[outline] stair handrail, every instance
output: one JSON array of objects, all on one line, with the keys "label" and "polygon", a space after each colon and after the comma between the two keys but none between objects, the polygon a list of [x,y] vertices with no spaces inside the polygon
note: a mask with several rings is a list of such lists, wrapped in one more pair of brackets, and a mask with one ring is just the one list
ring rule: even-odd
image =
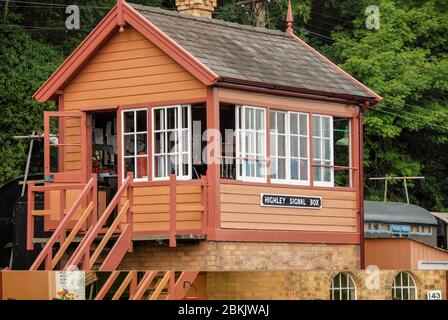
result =
[{"label": "stair handrail", "polygon": [[54,245],[58,239],[65,239],[65,235],[69,223],[72,219],[78,208],[83,202],[84,204],[85,199],[90,192],[95,192],[96,182],[96,175],[92,175],[89,180],[81,191],[79,195],[72,205],[68,212],[64,216],[51,236],[47,242],[30,268],[30,270],[37,270],[45,259],[45,269],[52,269],[51,263],[52,261],[52,250]]},{"label": "stair handrail", "polygon": [[[83,260],[83,270],[90,270],[91,266],[96,262],[90,260],[90,248],[93,242],[112,213],[115,208],[120,202],[120,200],[123,195],[125,191],[128,191],[128,199],[130,196],[131,183],[133,180],[133,174],[129,172],[126,178],[101,216],[97,221],[97,222],[92,228],[91,232],[85,236],[81,243],[67,263],[66,268],[77,266]],[[132,225],[131,216],[132,215],[128,214],[128,220],[129,225]],[[128,202],[128,213],[130,212],[130,205]],[[117,215],[117,218],[121,219],[120,215]]]}]

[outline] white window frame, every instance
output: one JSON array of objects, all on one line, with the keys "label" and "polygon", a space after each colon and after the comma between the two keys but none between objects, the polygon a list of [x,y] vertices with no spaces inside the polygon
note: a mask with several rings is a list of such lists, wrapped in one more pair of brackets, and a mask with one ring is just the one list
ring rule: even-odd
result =
[{"label": "white window frame", "polygon": [[[243,105],[237,105],[235,109],[236,129],[236,176],[237,180],[249,182],[267,182],[267,130],[268,132],[267,123],[267,112],[266,108]],[[247,132],[253,132],[255,137],[255,143],[256,141],[257,133],[262,133],[263,140],[261,144],[263,151],[259,154],[257,149],[254,157],[262,163],[262,169],[263,177],[255,177],[247,176],[246,171],[245,161],[253,161],[251,160],[241,159],[247,156],[245,145],[245,139]],[[248,108],[254,110],[254,116],[256,121],[256,110],[262,110],[262,118],[263,130],[256,130],[256,125],[254,122],[254,129],[245,129],[245,115]],[[241,114],[241,122],[240,119],[240,112]],[[258,154],[261,157],[258,159]],[[242,128],[239,127],[241,123]],[[256,148],[256,142],[254,147]]]},{"label": "white window frame", "polygon": [[[161,154],[167,156],[167,159],[174,154],[177,154],[178,159],[182,159],[185,154],[183,151],[183,132],[186,128],[182,128],[182,111],[183,107],[187,107],[187,113],[188,119],[187,128],[187,151],[186,153],[188,161],[188,175],[183,175],[183,165],[179,163],[178,167],[180,172],[176,172],[176,180],[192,180],[192,126],[191,105],[182,104],[184,105],[175,105],[152,107],[151,110],[151,120],[152,158],[152,181],[164,181],[169,180],[170,174],[167,172],[166,176],[160,177],[156,177],[155,172],[156,174],[155,160],[156,156],[155,151],[155,139],[156,133],[165,133],[165,152]],[[173,129],[167,129],[167,110],[171,108],[176,108],[176,115],[177,128]],[[167,149],[170,137],[170,133],[176,131],[177,131],[178,139],[178,152],[173,152]],[[156,110],[164,110],[164,129],[155,130],[155,114]],[[157,155],[161,155],[159,152]]]},{"label": "white window frame", "polygon": [[[404,300],[403,298],[403,294],[404,290],[408,290],[408,297],[410,297],[410,290],[414,290],[414,299],[406,299],[409,300],[417,300],[418,295],[416,282],[410,273],[406,271],[400,271],[398,274],[394,275],[392,286],[391,288],[392,292],[392,299],[394,298],[396,290],[400,290],[401,294],[401,299],[399,300]],[[406,275],[408,278],[408,285],[406,286],[403,285],[403,275]],[[396,278],[400,275],[401,285],[397,285],[396,280]],[[410,285],[410,280],[412,281],[413,285]]]},{"label": "white window frame", "polygon": [[[122,181],[126,180],[126,159],[130,158],[134,158],[134,172],[135,172],[133,181],[137,182],[142,181],[148,181],[149,175],[141,178],[137,178],[137,158],[141,157],[142,158],[147,157],[147,164],[149,160],[148,143],[149,139],[148,132],[149,127],[148,118],[148,108],[136,108],[134,109],[123,109],[121,112],[121,149],[122,173]],[[137,151],[137,135],[146,133],[146,138],[147,144],[146,148],[147,152],[146,156],[134,154],[133,156],[126,156],[125,145],[125,136],[134,136],[134,153],[138,152]],[[146,111],[146,131],[137,131],[137,111]],[[134,113],[134,132],[125,132],[125,113],[132,112]]]},{"label": "white window frame", "polygon": [[[279,184],[305,185],[310,186],[310,142],[309,119],[309,114],[304,112],[299,112],[276,110],[271,110],[270,113],[281,113],[285,114],[285,149],[285,167],[286,165],[285,179],[273,178],[271,176],[271,182]],[[308,180],[300,180],[300,171],[298,174],[299,179],[291,179],[291,162],[292,158],[291,151],[291,144],[292,136],[297,136],[298,141],[299,145],[298,150],[298,157],[293,158],[298,160],[298,165],[300,168],[300,160],[308,160],[307,171]],[[297,115],[297,134],[292,134],[290,129],[290,119],[292,114]],[[300,140],[301,136],[306,138],[306,143],[307,157],[305,158],[301,157],[300,150]],[[306,116],[306,135],[300,134],[300,116],[304,116],[302,115]],[[269,128],[270,139],[274,137],[277,138],[278,132],[271,133]],[[276,148],[277,146],[276,154],[278,154],[278,142],[276,142]],[[278,155],[275,155],[274,158],[278,159]],[[273,156],[269,155],[270,159]],[[272,117],[270,119],[272,122]],[[272,154],[272,149],[270,153]],[[277,127],[277,124],[274,125]]]},{"label": "white window frame", "polygon": [[[339,272],[332,278],[330,290],[331,291],[330,296],[331,294],[330,299],[334,301],[334,293],[335,291],[339,291],[339,297],[341,298],[342,296],[342,291],[347,291],[347,297],[350,297],[350,290],[354,289],[354,299],[345,299],[348,300],[357,300],[357,289],[355,281],[353,279],[349,273],[345,272]],[[345,275],[347,278],[348,285],[343,287],[342,282],[342,275]],[[336,287],[334,286],[336,277],[339,277],[339,282],[340,286]],[[354,284],[351,287],[350,284]]]},{"label": "white window frame", "polygon": [[[333,125],[333,116],[329,115],[317,114],[312,114],[312,119],[313,127],[310,131],[310,135],[312,135],[313,151],[313,159],[311,160],[313,164],[313,168],[310,173],[313,174],[313,178],[314,186],[330,187],[334,187],[334,143],[333,138],[334,140]],[[316,181],[314,173],[315,168],[323,169],[324,168],[330,168],[330,181]],[[323,159],[323,141],[329,139],[330,143],[330,151],[329,149],[330,158],[329,160]],[[330,126],[329,130],[330,134],[329,138],[323,137],[323,128],[322,124],[323,122],[323,118],[328,118]],[[320,117],[320,136],[314,136],[314,124],[313,117]],[[321,159],[316,159],[316,155],[314,153],[314,143],[315,145],[314,139],[320,139],[320,147],[319,145],[321,155]],[[319,161],[322,165],[324,161],[330,161],[330,167],[314,167],[315,161]],[[323,180],[323,171],[321,174]]]}]

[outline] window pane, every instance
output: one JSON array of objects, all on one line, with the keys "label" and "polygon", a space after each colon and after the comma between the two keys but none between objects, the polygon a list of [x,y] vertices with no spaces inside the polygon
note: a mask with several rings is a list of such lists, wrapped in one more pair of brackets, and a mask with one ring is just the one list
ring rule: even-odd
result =
[{"label": "window pane", "polygon": [[323,159],[329,160],[331,159],[330,154],[330,140],[323,140]]},{"label": "window pane", "polygon": [[260,132],[256,134],[257,136],[257,146],[256,144],[257,150],[256,148],[256,153],[260,154],[264,153],[264,140],[263,133],[260,133]]},{"label": "window pane", "polygon": [[341,292],[341,300],[348,300],[348,290],[344,289],[342,289]]},{"label": "window pane", "polygon": [[164,129],[164,109],[156,109],[154,112],[154,114],[155,130],[160,130]]},{"label": "window pane", "polygon": [[166,156],[155,156],[154,161],[155,161],[154,165],[155,169],[155,176],[158,177],[165,177],[166,175]]},{"label": "window pane", "polygon": [[308,157],[308,153],[307,139],[306,137],[300,137],[300,157],[302,158],[306,158]]},{"label": "window pane", "polygon": [[403,286],[409,286],[409,281],[408,283],[409,277],[409,275],[407,274],[403,274],[402,285]]},{"label": "window pane", "polygon": [[137,172],[136,177],[139,178],[143,178],[148,176],[147,172],[148,164],[147,158],[146,156],[144,157],[137,157]]},{"label": "window pane", "polygon": [[303,180],[308,180],[308,161],[306,160],[300,160],[300,179]]},{"label": "window pane", "polygon": [[170,137],[168,143],[168,151],[169,153],[173,153],[178,152],[178,132],[176,131],[172,132],[171,131],[169,135]]},{"label": "window pane", "polygon": [[277,176],[277,170],[278,172],[277,165],[277,159],[275,158],[271,158],[271,168],[270,175],[271,173],[271,178],[275,179],[279,178]]},{"label": "window pane", "polygon": [[313,155],[315,159],[321,159],[321,152],[320,143],[320,139],[316,138],[313,138]]},{"label": "window pane", "polygon": [[271,132],[275,132],[276,124],[276,119],[275,121],[276,117],[275,119],[276,112],[271,111],[270,114],[270,128]]},{"label": "window pane", "polygon": [[[321,168],[319,167],[314,167],[314,179],[317,181],[322,181],[322,179]],[[318,164],[315,160],[314,164]]]},{"label": "window pane", "polygon": [[285,179],[286,177],[286,163],[285,159],[280,159],[282,158],[278,159],[278,179]]},{"label": "window pane", "polygon": [[168,108],[167,111],[167,129],[174,129],[176,128],[177,116],[177,108]]},{"label": "window pane", "polygon": [[147,153],[147,135],[146,133],[144,134],[137,134],[137,155],[146,155]]},{"label": "window pane", "polygon": [[279,133],[285,133],[285,113],[278,112],[277,115],[277,128]]},{"label": "window pane", "polygon": [[341,300],[340,290],[334,290],[333,293],[333,299],[336,300]]},{"label": "window pane", "polygon": [[313,116],[313,136],[319,137],[320,135],[320,117],[318,116]]},{"label": "window pane", "polygon": [[155,133],[155,143],[154,147],[155,153],[162,153],[166,152],[165,149],[165,139],[166,133]]},{"label": "window pane", "polygon": [[184,106],[186,107],[182,107],[182,128],[188,128],[189,119],[188,116],[188,107]]},{"label": "window pane", "polygon": [[[329,182],[331,181],[331,177],[332,169],[328,167],[323,167],[324,175],[324,179],[322,180]],[[325,165],[330,165],[330,162],[324,162]]]},{"label": "window pane", "polygon": [[126,176],[128,172],[131,172],[135,174],[134,168],[135,169],[134,163],[135,165],[134,158],[125,158],[125,170],[124,175]]},{"label": "window pane", "polygon": [[276,155],[277,155],[276,150],[276,140],[277,140],[275,135],[271,135],[270,144],[270,152],[271,156]]},{"label": "window pane", "polygon": [[356,298],[355,289],[350,289],[349,294],[350,294],[349,297],[350,300],[355,300]]},{"label": "window pane", "polygon": [[298,137],[296,136],[291,136],[291,157],[299,157],[298,142]]},{"label": "window pane", "polygon": [[262,114],[263,116],[263,110],[255,110],[256,118],[256,129],[259,130],[260,130],[264,128],[264,121]]},{"label": "window pane", "polygon": [[330,118],[328,117],[322,117],[322,126],[323,136],[329,138],[330,136]]},{"label": "window pane", "polygon": [[137,118],[137,131],[141,132],[146,131],[147,131],[147,111],[145,110],[141,110],[136,112]]},{"label": "window pane", "polygon": [[264,162],[262,161],[256,161],[256,177],[260,178],[264,177]]},{"label": "window pane", "polygon": [[340,276],[342,275],[338,274],[337,274],[334,279],[334,288],[340,288],[341,286],[341,278]]},{"label": "window pane", "polygon": [[135,141],[134,134],[130,134],[132,135],[126,135],[124,136],[125,148],[125,156],[128,156],[135,155]]},{"label": "window pane", "polygon": [[298,115],[295,113],[290,113],[290,133],[293,134],[298,134]]},{"label": "window pane", "polygon": [[188,141],[189,143],[188,138],[189,138],[188,135],[188,129],[184,129],[186,130],[182,130],[182,152],[188,152]]},{"label": "window pane", "polygon": [[134,111],[126,111],[128,112],[124,112],[124,119],[125,131],[123,132],[134,132]]},{"label": "window pane", "polygon": [[406,287],[403,291],[402,301],[403,300],[409,300],[409,292],[407,288]]},{"label": "window pane", "polygon": [[286,141],[285,136],[279,136],[278,139],[278,155],[281,156],[285,156],[286,154]]},{"label": "window pane", "polygon": [[188,155],[183,155],[182,158],[182,162],[183,174],[184,176],[188,176],[189,174],[188,157]]},{"label": "window pane", "polygon": [[308,135],[307,132],[308,124],[307,120],[307,116],[302,114],[300,116],[300,125],[299,123],[300,133],[302,135]]},{"label": "window pane", "polygon": [[415,293],[415,289],[410,289],[409,299],[411,300],[415,300],[416,298]]},{"label": "window pane", "polygon": [[291,173],[291,179],[294,180],[298,180],[299,178],[298,160],[295,159],[291,159],[291,169],[290,167]]}]

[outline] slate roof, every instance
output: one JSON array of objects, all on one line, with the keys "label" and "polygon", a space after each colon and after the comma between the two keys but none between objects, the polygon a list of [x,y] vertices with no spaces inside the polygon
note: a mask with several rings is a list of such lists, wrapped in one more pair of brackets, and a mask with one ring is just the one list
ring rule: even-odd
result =
[{"label": "slate roof", "polygon": [[371,201],[364,201],[364,220],[367,222],[401,223],[418,224],[437,225],[437,222],[435,218],[430,212],[425,209],[412,204],[408,204],[395,202]]},{"label": "slate roof", "polygon": [[353,82],[349,77],[326,62],[318,55],[313,52],[285,32],[241,25],[203,17],[197,17],[161,9],[128,3],[144,17],[191,54],[204,65],[220,77],[220,81],[248,83],[255,85],[266,85],[271,87],[332,96],[347,96],[359,99],[375,99],[374,95]]}]

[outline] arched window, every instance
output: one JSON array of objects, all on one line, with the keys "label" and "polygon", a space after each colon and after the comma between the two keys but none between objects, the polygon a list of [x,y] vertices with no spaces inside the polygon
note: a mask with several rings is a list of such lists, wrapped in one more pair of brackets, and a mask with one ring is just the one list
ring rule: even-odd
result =
[{"label": "arched window", "polygon": [[354,282],[350,276],[350,275],[344,272],[340,272],[333,279],[331,285],[331,300],[356,300],[356,288]]},{"label": "arched window", "polygon": [[393,282],[392,289],[392,300],[416,300],[416,287],[415,282],[412,277],[408,272],[399,272],[395,277]]}]

